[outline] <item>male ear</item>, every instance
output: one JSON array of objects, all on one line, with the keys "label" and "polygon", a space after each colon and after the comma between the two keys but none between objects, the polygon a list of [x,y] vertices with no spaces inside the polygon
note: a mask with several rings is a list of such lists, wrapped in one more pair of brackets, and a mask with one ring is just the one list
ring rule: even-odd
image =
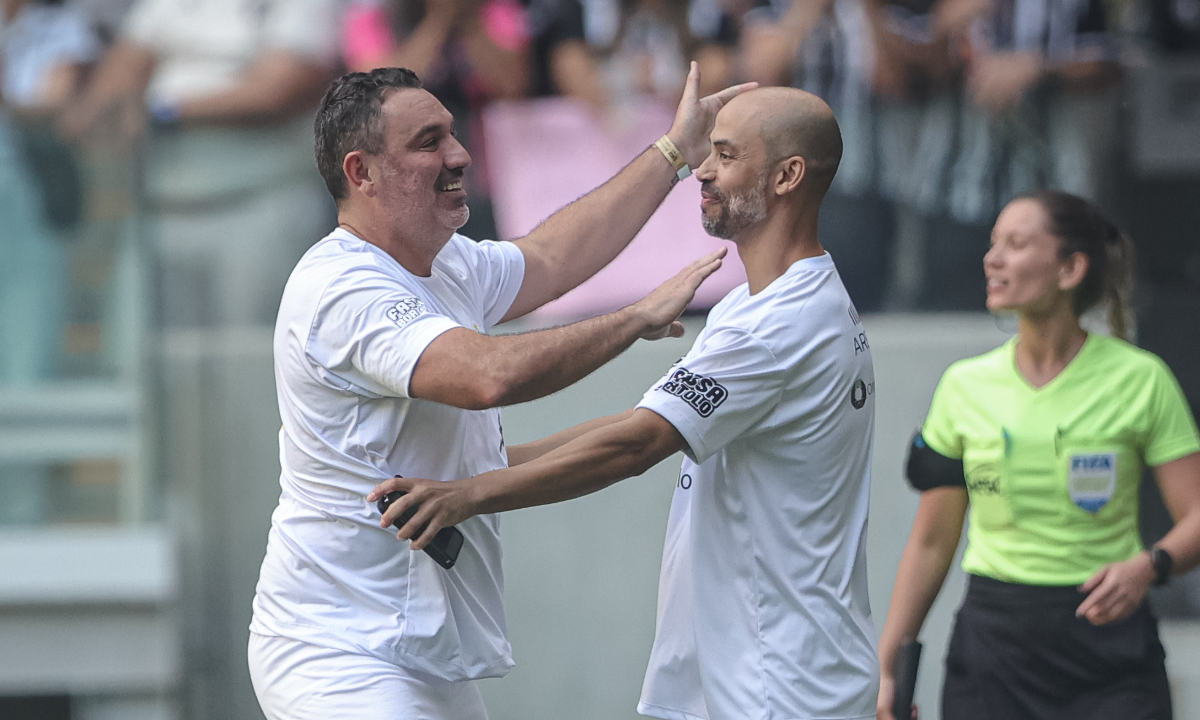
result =
[{"label": "male ear", "polygon": [[374,197],[375,191],[372,170],[364,153],[360,150],[355,150],[345,156],[343,162],[343,171],[351,190],[357,190],[370,197]]},{"label": "male ear", "polygon": [[794,191],[798,188],[806,177],[806,160],[800,156],[792,156],[779,162],[779,169],[774,189],[775,194],[782,196]]},{"label": "male ear", "polygon": [[1073,253],[1060,265],[1059,276],[1059,289],[1064,290],[1072,290],[1078,287],[1086,276],[1090,267],[1090,261],[1086,253],[1078,251]]}]

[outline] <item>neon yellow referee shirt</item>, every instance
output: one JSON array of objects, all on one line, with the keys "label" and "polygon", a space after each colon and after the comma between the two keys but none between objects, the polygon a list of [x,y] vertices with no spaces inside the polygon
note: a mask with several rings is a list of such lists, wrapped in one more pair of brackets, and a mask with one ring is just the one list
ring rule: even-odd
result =
[{"label": "neon yellow referee shirt", "polygon": [[1015,368],[1015,338],[995,350],[951,365],[940,381],[921,434],[935,452],[962,461],[970,500],[968,542],[962,565],[965,572],[1015,583],[1057,586],[1081,584],[1105,564],[1124,560],[1143,550],[1138,530],[1138,489],[1144,466],[1157,466],[1200,451],[1200,434],[1175,377],[1157,356],[1110,337],[1091,334],[1069,366],[1042,388],[1033,388]]}]

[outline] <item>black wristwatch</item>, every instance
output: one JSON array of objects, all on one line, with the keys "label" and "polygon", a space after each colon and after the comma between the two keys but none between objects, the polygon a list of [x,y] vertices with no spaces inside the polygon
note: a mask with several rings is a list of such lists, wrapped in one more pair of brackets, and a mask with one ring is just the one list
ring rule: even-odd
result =
[{"label": "black wristwatch", "polygon": [[1150,556],[1155,575],[1153,586],[1161,586],[1166,584],[1170,579],[1173,567],[1173,559],[1169,552],[1163,548],[1155,545],[1150,551]]}]

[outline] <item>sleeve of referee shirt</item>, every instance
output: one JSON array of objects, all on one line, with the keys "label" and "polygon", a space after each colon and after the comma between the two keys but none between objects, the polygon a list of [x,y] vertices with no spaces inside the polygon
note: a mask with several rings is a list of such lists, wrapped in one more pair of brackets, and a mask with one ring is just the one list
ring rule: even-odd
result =
[{"label": "sleeve of referee shirt", "polygon": [[695,463],[702,463],[733,440],[755,426],[778,405],[785,380],[785,373],[772,353],[762,342],[744,330],[726,327],[709,335],[645,394],[638,406],[654,411],[673,425],[689,445],[684,451]]},{"label": "sleeve of referee shirt", "polygon": [[929,412],[921,428],[921,436],[926,444],[939,455],[956,460],[961,459],[964,453],[962,437],[955,428],[953,409],[957,392],[957,385],[950,369],[943,376],[935,390]]},{"label": "sleeve of referee shirt", "polygon": [[331,284],[320,302],[305,346],[308,359],[324,372],[320,373],[322,380],[340,389],[372,397],[410,397],[409,384],[413,370],[422,353],[434,339],[446,331],[461,325],[449,317],[432,312],[419,297],[383,274],[360,273],[345,281]]},{"label": "sleeve of referee shirt", "polygon": [[1149,422],[1150,431],[1144,454],[1146,464],[1155,467],[1200,451],[1200,433],[1178,381],[1164,362],[1155,357],[1153,398],[1149,406],[1153,416]]}]

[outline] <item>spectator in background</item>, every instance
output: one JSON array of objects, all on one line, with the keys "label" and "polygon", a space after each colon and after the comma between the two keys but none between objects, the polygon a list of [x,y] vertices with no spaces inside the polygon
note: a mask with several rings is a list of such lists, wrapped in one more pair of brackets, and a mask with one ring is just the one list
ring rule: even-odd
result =
[{"label": "spectator in background", "polygon": [[[64,337],[68,270],[66,236],[82,210],[82,197],[70,152],[47,133],[39,131],[58,112],[77,85],[84,66],[95,58],[100,48],[84,19],[59,3],[4,0],[0,5],[0,206],[0,342],[0,385],[37,383],[54,375],[64,346]],[[47,470],[43,467],[9,465],[0,479],[0,525],[35,523],[45,519],[49,494]],[[41,162],[49,154],[57,163]]]},{"label": "spectator in background", "polygon": [[612,100],[619,103],[638,97],[654,97],[673,104],[680,97],[691,59],[700,64],[702,81],[701,94],[707,94],[726,86],[731,80],[737,28],[731,17],[724,12],[712,12],[711,0],[692,2],[686,0],[600,0],[595,17],[604,19],[599,24],[604,27],[591,33],[593,43],[601,46],[606,87]]},{"label": "spectator in background", "polygon": [[607,95],[602,82],[596,57],[587,41],[583,6],[579,0],[524,0],[532,42],[531,95],[535,97],[558,95],[579,98],[596,108],[603,108],[607,102]]},{"label": "spectator in background", "polygon": [[516,0],[357,0],[346,15],[344,26],[344,52],[349,69],[363,71],[390,66],[408,68],[423,79],[425,89],[435,96],[458,121],[456,128],[457,137],[476,161],[468,168],[465,183],[471,215],[462,233],[474,238],[495,238],[497,233],[488,189],[484,137],[480,122],[481,109],[493,99],[516,99],[529,93],[531,79],[529,26],[524,7]]},{"label": "spectator in background", "polygon": [[941,0],[930,2],[882,2],[879,12],[884,72],[877,74],[877,89],[900,99],[900,111],[884,118],[882,150],[884,186],[898,202],[915,209],[922,218],[924,273],[919,304],[926,309],[966,309],[982,303],[985,288],[976,268],[987,247],[991,225],[1003,204],[1019,193],[1043,187],[1059,187],[1095,199],[1104,184],[1101,159],[1109,150],[1114,112],[1107,90],[1118,76],[1113,42],[1108,33],[1103,0]]},{"label": "spectator in background", "polygon": [[780,2],[748,12],[741,48],[744,68],[748,78],[764,85],[791,85],[822,97],[836,113],[845,143],[841,167],[821,209],[821,242],[838,261],[839,273],[859,311],[882,310],[894,227],[893,206],[877,192],[876,123],[871,92],[876,70],[876,39],[869,0],[799,0],[790,3]]},{"label": "spectator in background", "polygon": [[273,321],[284,282],[294,264],[333,216],[309,149],[311,112],[334,72],[340,0],[138,0],[129,12],[115,47],[109,52],[86,93],[62,122],[64,132],[81,137],[106,115],[133,107],[127,127],[134,133],[147,113],[153,122],[146,171],[146,195],[155,223],[162,269],[162,314],[166,325],[268,324]]}]

